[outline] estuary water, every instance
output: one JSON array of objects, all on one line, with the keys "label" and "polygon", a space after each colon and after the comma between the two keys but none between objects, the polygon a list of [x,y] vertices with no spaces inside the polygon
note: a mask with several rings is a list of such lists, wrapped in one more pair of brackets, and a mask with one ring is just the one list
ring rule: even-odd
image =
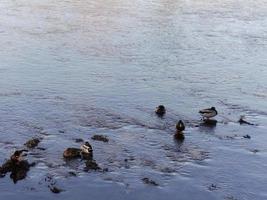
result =
[{"label": "estuary water", "polygon": [[[267,125],[267,0],[125,0],[1,0],[0,7],[0,163],[4,163],[15,150],[25,148],[22,144],[34,137],[42,138],[39,148],[30,150],[26,159],[37,164],[28,171],[27,178],[14,184],[8,174],[0,180],[0,199],[14,200],[19,199],[60,199],[65,200],[106,199],[201,200],[260,200],[267,199]],[[66,162],[61,155],[67,147],[78,147],[82,144],[76,142],[77,137],[90,142],[94,150],[94,159],[105,172],[95,171],[84,172],[84,161]],[[203,126],[198,109],[215,106],[219,112],[216,126]],[[180,119],[186,122],[185,139],[182,143],[173,138],[176,123]],[[160,104],[165,104],[168,113],[161,119],[154,115],[155,107]],[[95,134],[106,135],[109,139],[108,144],[90,139]],[[255,126],[241,125],[237,122],[241,114],[245,116]],[[48,189],[52,184],[63,190],[59,195],[53,193]],[[158,186],[143,183],[142,178],[147,178],[156,182]],[[243,137],[249,135],[250,139]]]}]

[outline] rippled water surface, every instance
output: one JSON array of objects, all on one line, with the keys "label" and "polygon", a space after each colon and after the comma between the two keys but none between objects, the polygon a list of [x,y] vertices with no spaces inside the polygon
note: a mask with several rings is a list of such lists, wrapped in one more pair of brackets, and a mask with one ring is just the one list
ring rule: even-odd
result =
[{"label": "rippled water surface", "polygon": [[[267,199],[267,147],[267,56],[267,0],[246,1],[222,0],[152,0],[148,1],[134,0],[61,0],[0,0],[0,162],[2,163],[17,149],[21,149],[26,141],[34,137],[42,138],[39,148],[29,151],[28,160],[38,164],[29,171],[27,178],[14,185],[8,174],[0,180],[0,199],[80,199],[168,199],[213,200],[217,199],[236,200],[260,200]],[[61,156],[66,147],[79,147],[80,143],[75,142],[76,137],[89,140],[94,150],[94,158],[101,168],[108,168],[107,172],[83,172],[84,161],[65,162]],[[201,123],[198,109],[215,106],[219,112],[217,126],[206,126]],[[184,143],[178,142],[173,137],[176,122],[181,119],[187,124]],[[167,108],[167,115],[163,118],[159,118],[154,115],[154,107],[163,103]],[[109,142],[105,143],[89,139],[95,134],[102,134],[108,136]],[[257,125],[255,126],[241,125],[237,123],[240,115],[245,115],[247,120]],[[51,182],[64,191],[59,194],[52,194],[48,187]],[[142,180],[146,177],[154,181],[160,186],[145,185]],[[77,173],[76,177],[71,176],[69,172]],[[242,138],[248,134],[252,139]]]}]

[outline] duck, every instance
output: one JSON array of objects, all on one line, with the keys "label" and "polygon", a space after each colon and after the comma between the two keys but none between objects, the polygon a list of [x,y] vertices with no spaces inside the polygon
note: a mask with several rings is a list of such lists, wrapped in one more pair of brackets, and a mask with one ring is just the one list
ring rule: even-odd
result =
[{"label": "duck", "polygon": [[183,131],[185,130],[185,126],[182,120],[179,120],[177,124],[176,125],[176,132],[174,136],[176,140],[181,141],[183,141],[185,137],[184,136]]},{"label": "duck", "polygon": [[92,153],[93,150],[91,144],[90,146],[89,142],[85,142],[80,148],[81,148],[82,153],[88,154]]},{"label": "duck", "polygon": [[159,116],[163,116],[166,112],[166,107],[165,109],[164,105],[160,105],[156,108],[155,113]]},{"label": "duck", "polygon": [[85,142],[80,148],[81,149],[81,153],[82,159],[88,160],[92,160],[93,158],[93,149],[89,142]]},{"label": "duck", "polygon": [[10,158],[10,161],[15,164],[16,164],[22,161],[24,156],[26,155],[22,153],[24,152],[28,152],[28,150],[23,150],[25,149],[21,150],[18,150],[13,153]]},{"label": "duck", "polygon": [[185,126],[182,120],[179,120],[177,124],[176,125],[176,130],[179,132],[181,132],[185,130]]},{"label": "duck", "polygon": [[207,120],[216,116],[218,113],[215,107],[210,107],[212,108],[208,108],[200,110],[199,112],[204,119],[206,118]]}]

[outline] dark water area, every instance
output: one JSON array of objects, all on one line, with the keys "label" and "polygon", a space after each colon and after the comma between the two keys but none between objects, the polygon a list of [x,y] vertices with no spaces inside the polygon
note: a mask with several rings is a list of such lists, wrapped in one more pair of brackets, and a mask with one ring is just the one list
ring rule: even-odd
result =
[{"label": "dark water area", "polygon": [[[0,5],[0,124],[0,164],[4,163],[15,150],[25,148],[22,144],[34,137],[42,138],[37,148],[31,149],[28,153],[27,160],[37,163],[28,173],[26,178],[14,184],[7,173],[0,181],[0,199],[80,199],[135,199],[246,200],[260,200],[267,199],[267,146],[267,53],[267,1],[199,0],[162,0],[143,1],[117,0],[108,1],[66,0],[59,1],[51,0],[1,0]],[[103,171],[84,171],[85,163],[78,159],[67,163],[62,156],[64,149],[71,147],[80,147],[81,143],[76,142],[77,137],[90,142],[94,150],[94,158]],[[215,105],[219,113],[216,126],[203,125],[197,110]],[[180,118],[186,123],[185,139],[182,143],[174,139],[175,125]],[[158,104],[164,104],[168,110],[163,119],[155,116],[154,111]],[[106,135],[109,139],[108,143],[92,140],[94,134]],[[239,125],[238,120],[241,115],[245,115],[247,120],[255,125]],[[60,194],[53,194],[49,188],[52,184],[63,190]],[[144,177],[154,181],[158,186],[145,182]],[[251,138],[244,138],[248,134]]]}]

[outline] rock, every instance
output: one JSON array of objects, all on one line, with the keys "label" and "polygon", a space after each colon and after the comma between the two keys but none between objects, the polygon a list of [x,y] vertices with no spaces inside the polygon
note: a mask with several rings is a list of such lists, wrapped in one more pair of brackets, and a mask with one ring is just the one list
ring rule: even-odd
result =
[{"label": "rock", "polygon": [[77,139],[74,139],[76,143],[80,143],[84,142],[84,140],[80,138],[75,138]]},{"label": "rock", "polygon": [[64,151],[63,156],[64,158],[69,159],[80,158],[81,156],[81,149],[75,148],[68,148]]},{"label": "rock", "polygon": [[39,146],[37,145],[41,142],[40,141],[38,138],[34,138],[30,140],[25,143],[24,145],[29,148],[35,148],[37,146]]},{"label": "rock", "polygon": [[92,152],[90,153],[86,153],[82,152],[81,155],[84,160],[92,160],[93,158],[93,153]]},{"label": "rock", "polygon": [[94,170],[100,170],[101,169],[98,165],[94,160],[90,160],[86,161],[85,165],[86,163],[85,171]]},{"label": "rock", "polygon": [[250,139],[251,139],[251,136],[249,135],[244,135],[243,138]]},{"label": "rock", "polygon": [[255,125],[252,123],[248,122],[245,120],[245,116],[241,115],[243,116],[240,116],[240,118],[238,122],[239,122],[241,126],[243,124],[250,125]]},{"label": "rock", "polygon": [[218,190],[219,188],[217,185],[213,184],[212,184],[207,188],[211,191]]},{"label": "rock", "polygon": [[101,135],[95,135],[90,138],[93,140],[102,141],[103,142],[107,142],[105,143],[109,142],[109,138],[108,140],[107,136]]},{"label": "rock", "polygon": [[67,173],[71,176],[77,176],[77,174],[75,172],[71,171],[70,171]]},{"label": "rock", "polygon": [[55,186],[50,186],[50,191],[57,194],[63,191],[63,190]]},{"label": "rock", "polygon": [[257,149],[253,149],[249,151],[252,151],[250,152],[257,153],[261,151]]},{"label": "rock", "polygon": [[155,112],[158,116],[163,117],[161,116],[165,115],[166,111],[165,107],[163,105],[159,105],[156,109]]},{"label": "rock", "polygon": [[175,135],[174,136],[175,139],[179,141],[183,141],[185,138],[183,133],[178,131],[177,131]]},{"label": "rock", "polygon": [[209,127],[215,127],[217,124],[217,120],[213,119],[204,119],[202,124],[201,125]]},{"label": "rock", "polygon": [[143,178],[142,180],[144,184],[153,185],[153,186],[157,186],[160,184],[158,184],[154,181],[148,178]]}]

